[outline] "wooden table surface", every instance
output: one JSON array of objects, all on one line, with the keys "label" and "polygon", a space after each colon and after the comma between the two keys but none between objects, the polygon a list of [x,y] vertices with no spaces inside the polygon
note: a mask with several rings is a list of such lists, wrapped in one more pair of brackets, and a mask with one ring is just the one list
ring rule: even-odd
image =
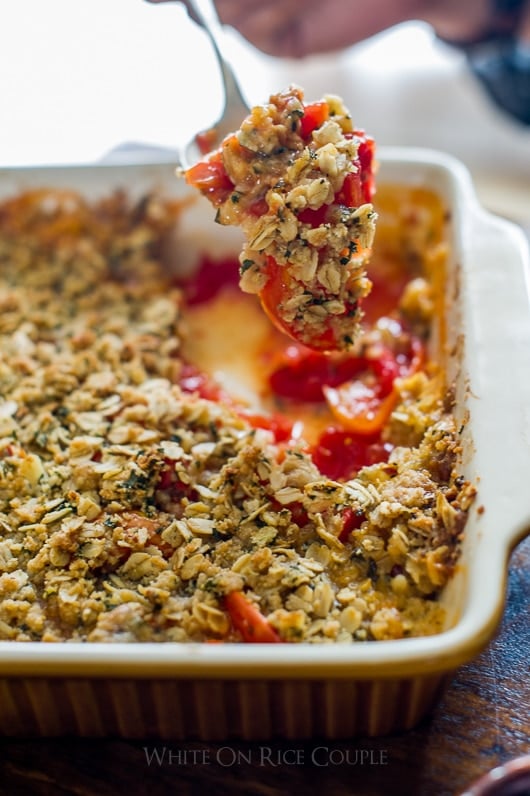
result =
[{"label": "wooden table surface", "polygon": [[416,796],[456,796],[473,780],[500,763],[530,751],[530,624],[529,620],[530,574],[530,538],[518,545],[511,559],[505,616],[496,638],[477,660],[461,669],[432,716],[411,732],[375,739],[358,738],[348,742],[332,741],[218,744],[144,741],[62,739],[58,740],[3,740],[0,749],[0,794],[8,796],[64,796],[165,795],[274,796],[320,792],[326,796]]}]

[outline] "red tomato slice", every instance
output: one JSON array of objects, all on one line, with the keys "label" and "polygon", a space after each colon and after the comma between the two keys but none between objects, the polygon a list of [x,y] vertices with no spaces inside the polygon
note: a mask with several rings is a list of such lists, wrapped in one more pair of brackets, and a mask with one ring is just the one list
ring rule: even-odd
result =
[{"label": "red tomato slice", "polygon": [[234,189],[234,185],[227,174],[222,159],[222,154],[221,150],[217,150],[207,158],[200,161],[186,171],[185,176],[186,182],[191,186],[196,188],[214,204],[218,205],[223,203]]},{"label": "red tomato slice", "polygon": [[269,384],[275,395],[294,400],[306,402],[320,402],[325,400],[323,385],[337,386],[351,379],[366,367],[366,361],[364,357],[360,357],[344,355],[324,354],[293,343],[284,349],[278,359],[278,363],[269,376]]},{"label": "red tomato slice", "polygon": [[361,526],[365,519],[365,514],[361,511],[356,511],[352,508],[348,507],[342,513],[343,526],[338,538],[342,542],[346,541],[351,531],[358,529]]},{"label": "red tomato slice", "polygon": [[257,608],[246,598],[242,592],[231,592],[225,596],[224,600],[225,606],[230,616],[233,626],[241,635],[244,642],[251,643],[281,643],[281,638],[275,630]]},{"label": "red tomato slice", "polygon": [[349,172],[345,178],[341,190],[337,193],[336,198],[337,203],[350,207],[358,207],[365,203],[361,179],[360,169],[356,172]]},{"label": "red tomato slice", "polygon": [[303,223],[309,224],[312,228],[316,228],[325,223],[330,207],[327,205],[323,205],[317,209],[307,208],[298,213],[298,220]]},{"label": "red tomato slice", "polygon": [[407,349],[394,351],[383,348],[377,357],[364,359],[365,370],[355,378],[335,386],[327,384],[323,386],[323,393],[334,416],[344,428],[361,435],[370,435],[380,432],[386,423],[398,400],[399,394],[395,386],[396,378],[411,375],[422,367],[424,360],[424,347],[419,339],[411,335],[406,337]]},{"label": "red tomato slice", "polygon": [[268,281],[260,293],[259,297],[263,308],[269,318],[275,326],[290,337],[295,337],[295,332],[292,326],[278,316],[278,307],[288,296],[292,294],[293,286],[296,281],[289,273],[288,268],[278,266],[278,265],[272,257],[267,257],[267,269]]},{"label": "red tomato slice", "polygon": [[374,139],[364,133],[364,131],[356,131],[355,135],[360,138],[358,150],[358,158],[360,166],[360,170],[362,190],[364,201],[368,203],[372,202],[375,191],[375,176],[374,171],[375,149],[375,143]]},{"label": "red tomato slice", "polygon": [[374,158],[375,154],[375,141],[362,131],[356,131],[352,134],[358,141],[357,159],[353,162],[357,170],[346,175],[342,188],[336,196],[336,201],[349,207],[357,207],[365,203],[371,203],[375,192]]},{"label": "red tomato slice", "polygon": [[399,368],[393,353],[383,348],[376,357],[358,358],[363,367],[357,376],[337,385],[323,385],[323,392],[332,413],[345,429],[362,435],[372,435],[381,431],[397,401],[398,394],[394,387],[394,382],[399,373]]},{"label": "red tomato slice", "polygon": [[365,376],[373,383],[381,397],[391,392],[396,377],[401,374],[401,366],[392,352],[382,348],[377,357],[371,357],[332,353],[321,353],[292,342],[278,355],[277,362],[269,375],[269,384],[275,395],[294,400],[308,402],[317,402],[325,400],[323,386],[337,387],[357,377]]},{"label": "red tomato slice", "polygon": [[229,286],[237,288],[239,280],[239,264],[236,257],[229,257],[224,259],[216,260],[205,255],[201,260],[199,267],[192,277],[176,283],[184,290],[187,306],[198,305],[209,301],[214,298],[224,289]]},{"label": "red tomato slice", "polygon": [[290,512],[292,521],[301,527],[305,526],[309,521],[309,517],[307,512],[302,503],[298,501],[286,504],[282,504],[273,497],[271,499],[271,507],[273,511],[278,512],[284,509],[288,509]]},{"label": "red tomato slice", "polygon": [[326,101],[319,101],[305,105],[304,110],[304,114],[301,119],[300,124],[300,133],[301,137],[306,139],[309,138],[313,131],[321,126],[329,117],[329,107]]},{"label": "red tomato slice", "polygon": [[219,385],[207,374],[191,363],[184,363],[179,376],[178,384],[184,393],[197,393],[200,398],[217,402],[224,400],[230,400]]},{"label": "red tomato slice", "polygon": [[198,494],[194,488],[179,479],[175,471],[175,462],[166,457],[164,466],[159,475],[159,480],[157,484],[157,489],[162,491],[169,492],[173,500],[177,502],[185,498],[192,500],[198,500]]},{"label": "red tomato slice", "polygon": [[363,467],[382,462],[386,462],[392,449],[392,445],[381,440],[379,434],[368,436],[357,435],[349,431],[333,427],[329,427],[320,437],[311,454],[313,461],[323,475],[334,480],[347,480],[353,478]]},{"label": "red tomato slice", "polygon": [[343,427],[357,434],[370,436],[380,431],[388,419],[398,399],[397,391],[392,391],[384,397],[380,397],[378,389],[370,386],[361,380],[353,380],[337,387],[324,386],[323,391],[329,406],[333,414]]},{"label": "red tomato slice", "polygon": [[278,443],[288,441],[293,439],[293,429],[294,423],[282,415],[278,414],[274,414],[268,415],[248,412],[244,410],[239,413],[253,428],[259,428],[269,430],[273,433],[275,441]]},{"label": "red tomato slice", "polygon": [[[293,339],[297,340],[313,350],[320,351],[332,351],[342,348],[342,341],[338,340],[335,330],[329,325],[325,331],[317,336],[313,337],[306,333],[302,336],[294,323],[289,323],[278,315],[278,307],[295,294],[295,284],[297,280],[291,275],[288,267],[281,267],[269,256],[267,269],[268,279],[267,283],[259,294],[260,301],[265,312],[273,324],[281,331]],[[344,316],[333,316],[339,318]]]},{"label": "red tomato slice", "polygon": [[198,133],[195,139],[195,141],[202,155],[206,155],[211,152],[215,145],[217,141],[217,131],[213,128],[203,132]]}]

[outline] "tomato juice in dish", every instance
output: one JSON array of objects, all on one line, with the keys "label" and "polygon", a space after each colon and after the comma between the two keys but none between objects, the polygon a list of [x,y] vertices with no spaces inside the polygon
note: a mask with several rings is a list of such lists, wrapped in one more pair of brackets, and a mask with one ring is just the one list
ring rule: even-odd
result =
[{"label": "tomato juice in dish", "polygon": [[[444,376],[442,286],[447,249],[445,209],[429,190],[381,185],[373,201],[379,224],[369,273],[374,287],[365,301],[363,324],[350,350],[326,354],[293,341],[270,322],[254,296],[239,292],[237,258],[203,257],[201,268],[188,280],[169,275],[164,256],[168,235],[181,216],[179,203],[153,192],[137,201],[120,192],[92,202],[74,192],[40,188],[0,202],[0,638],[19,641],[175,641],[269,643],[353,643],[432,634],[442,630],[445,615],[436,597],[453,572],[474,488],[458,472],[459,433],[452,416],[452,387]],[[431,346],[433,330],[440,345]]]}]

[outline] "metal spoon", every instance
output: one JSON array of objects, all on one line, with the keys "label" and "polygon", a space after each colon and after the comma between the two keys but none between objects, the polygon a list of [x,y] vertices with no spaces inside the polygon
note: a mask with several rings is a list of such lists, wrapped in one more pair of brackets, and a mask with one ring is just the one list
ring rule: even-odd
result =
[{"label": "metal spoon", "polygon": [[178,154],[179,170],[185,170],[197,162],[205,153],[205,142],[209,151],[215,149],[227,135],[238,129],[242,121],[248,114],[250,109],[243,96],[236,77],[230,65],[223,54],[223,36],[222,27],[218,17],[212,0],[188,0],[187,4],[195,19],[203,28],[211,41],[221,72],[224,91],[224,107],[221,115],[217,122],[209,128],[197,133],[183,146],[179,147]]}]

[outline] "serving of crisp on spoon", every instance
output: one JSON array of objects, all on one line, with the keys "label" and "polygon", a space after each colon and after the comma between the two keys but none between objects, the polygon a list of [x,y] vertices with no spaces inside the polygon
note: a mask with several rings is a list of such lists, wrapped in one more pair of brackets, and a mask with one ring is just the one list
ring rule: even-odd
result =
[{"label": "serving of crisp on spoon", "polygon": [[258,295],[264,310],[279,329],[303,345],[321,351],[347,350],[353,346],[361,330],[362,302],[372,287],[364,269],[371,255],[376,216],[371,203],[374,190],[375,142],[354,124],[348,110],[340,98],[330,94],[316,102],[306,102],[302,89],[294,85],[270,97],[267,103],[248,108],[231,67],[223,54],[223,31],[212,0],[186,0],[191,15],[207,32],[217,57],[223,79],[225,104],[221,117],[213,126],[196,134],[178,150],[178,174],[208,199],[216,210],[216,223],[241,227],[246,239],[240,258],[240,288]]}]

